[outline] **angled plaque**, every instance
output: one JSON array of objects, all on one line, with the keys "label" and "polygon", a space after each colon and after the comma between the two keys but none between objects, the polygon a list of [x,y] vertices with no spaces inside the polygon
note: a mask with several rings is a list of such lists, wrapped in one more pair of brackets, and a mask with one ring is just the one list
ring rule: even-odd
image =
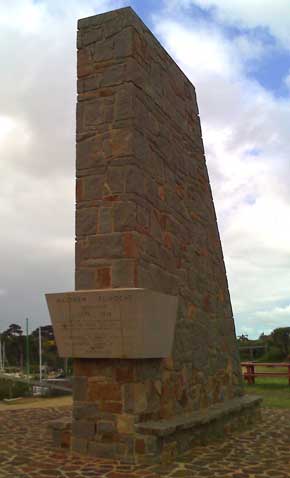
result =
[{"label": "angled plaque", "polygon": [[122,289],[92,290],[46,294],[46,298],[53,327],[59,354],[62,357],[87,358],[147,358],[166,357],[170,355],[172,349],[177,309],[177,297],[168,295],[150,290],[134,288],[136,289]]}]

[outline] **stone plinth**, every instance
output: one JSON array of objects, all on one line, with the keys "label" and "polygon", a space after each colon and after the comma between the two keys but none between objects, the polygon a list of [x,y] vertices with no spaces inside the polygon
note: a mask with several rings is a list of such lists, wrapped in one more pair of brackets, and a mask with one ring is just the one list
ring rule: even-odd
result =
[{"label": "stone plinth", "polygon": [[84,358],[158,358],[171,356],[177,309],[177,298],[153,291],[141,289],[116,289],[114,290],[101,290],[81,291],[51,294],[46,295],[49,310],[52,322],[59,355],[63,357]]}]

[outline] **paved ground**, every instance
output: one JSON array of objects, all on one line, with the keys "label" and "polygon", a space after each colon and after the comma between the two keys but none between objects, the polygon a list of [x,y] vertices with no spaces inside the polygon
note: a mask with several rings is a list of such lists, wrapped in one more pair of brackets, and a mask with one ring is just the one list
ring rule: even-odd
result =
[{"label": "paved ground", "polygon": [[166,467],[159,466],[133,467],[106,460],[97,460],[83,457],[64,451],[58,451],[51,446],[51,442],[46,430],[47,422],[58,417],[70,414],[70,407],[52,408],[0,411],[0,478],[48,478],[52,477],[75,478],[92,478],[96,477],[113,478],[157,478],[161,477],[190,478],[254,478],[258,477],[279,478],[290,478],[290,410],[281,410],[271,409],[263,411],[263,421],[257,426],[246,432],[232,434],[224,442],[216,442],[209,446],[198,447],[170,466]]}]

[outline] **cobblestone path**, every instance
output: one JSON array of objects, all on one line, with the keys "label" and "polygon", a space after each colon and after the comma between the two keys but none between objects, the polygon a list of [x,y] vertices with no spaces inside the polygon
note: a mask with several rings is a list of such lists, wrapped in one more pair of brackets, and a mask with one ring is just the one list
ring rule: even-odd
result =
[{"label": "cobblestone path", "polygon": [[52,477],[75,478],[92,478],[96,477],[113,478],[157,478],[161,477],[188,478],[254,478],[258,477],[279,478],[290,478],[290,410],[275,409],[263,410],[263,421],[254,428],[242,433],[234,433],[228,436],[225,441],[218,441],[210,445],[197,447],[169,466],[135,466],[125,465],[109,460],[98,460],[54,449],[47,431],[47,422],[62,416],[71,414],[69,408],[48,408],[42,409],[8,411],[0,412],[0,478],[48,478]]}]

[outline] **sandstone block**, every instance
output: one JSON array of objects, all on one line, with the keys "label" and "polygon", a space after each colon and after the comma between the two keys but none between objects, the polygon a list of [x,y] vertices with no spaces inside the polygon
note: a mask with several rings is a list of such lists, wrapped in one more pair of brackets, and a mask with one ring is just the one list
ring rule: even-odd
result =
[{"label": "sandstone block", "polygon": [[150,230],[151,234],[155,240],[157,240],[161,242],[163,238],[163,230],[160,215],[157,210],[151,210],[150,223]]},{"label": "sandstone block", "polygon": [[117,447],[116,443],[101,443],[94,441],[90,441],[88,444],[88,455],[99,458],[99,457],[106,458],[113,458],[116,456],[117,452]]},{"label": "sandstone block", "polygon": [[133,97],[132,93],[133,87],[130,83],[125,83],[118,91],[116,95],[116,99],[114,109],[114,120],[117,121],[132,118],[134,114],[133,109]]},{"label": "sandstone block", "polygon": [[133,35],[134,31],[132,27],[128,27],[120,32],[119,34],[115,36],[115,52],[116,58],[120,58],[129,56],[133,54]]},{"label": "sandstone block", "polygon": [[78,141],[76,146],[77,150],[77,161],[76,165],[77,169],[84,169],[91,168],[104,162],[104,156],[101,147],[101,145],[97,143],[95,139],[87,139],[82,141]]},{"label": "sandstone block", "polygon": [[137,211],[136,209],[137,219],[137,223],[145,228],[148,228],[149,226],[149,218],[150,212],[149,214],[149,209],[145,208],[141,206],[137,205]]},{"label": "sandstone block", "polygon": [[73,416],[75,420],[80,420],[92,418],[92,419],[96,417],[98,409],[97,405],[87,402],[85,404],[79,405],[74,404],[73,409]]},{"label": "sandstone block", "polygon": [[122,202],[124,203],[114,205],[114,228],[115,232],[129,231],[134,229],[136,226],[136,204],[133,202]]},{"label": "sandstone block", "polygon": [[116,424],[114,421],[108,421],[98,420],[97,425],[97,433],[101,434],[104,433],[116,433],[117,429]]},{"label": "sandstone block", "polygon": [[81,30],[78,32],[77,39],[77,48],[79,49],[99,41],[103,39],[103,29],[104,28],[100,27],[92,30]]},{"label": "sandstone block", "polygon": [[114,258],[123,258],[123,235],[120,233],[114,233],[112,234],[104,234],[93,237],[87,242],[78,241],[76,246],[78,250],[77,251],[80,255],[79,260],[81,260],[76,263],[81,265],[81,261],[92,258],[107,258],[105,259]]},{"label": "sandstone block", "polygon": [[105,106],[101,98],[97,98],[92,100],[79,103],[77,109],[77,123],[78,125],[77,134],[81,135],[84,134],[91,134],[95,133],[98,126],[104,122],[104,110]]},{"label": "sandstone block", "polygon": [[132,415],[124,414],[117,416],[117,429],[118,433],[123,434],[133,434],[134,432],[135,417]]},{"label": "sandstone block", "polygon": [[136,193],[141,195],[144,191],[144,174],[141,169],[135,166],[133,166],[129,168],[126,180],[126,192],[129,193]]},{"label": "sandstone block", "polygon": [[135,287],[135,260],[119,259],[121,260],[115,260],[112,267],[112,288],[119,287]]},{"label": "sandstone block", "polygon": [[131,366],[130,360],[129,364],[126,365],[126,363],[122,362],[116,366],[115,371],[115,377],[117,382],[120,383],[126,383],[135,381],[137,371],[135,366],[132,364]]},{"label": "sandstone block", "polygon": [[83,185],[84,189],[83,193],[82,198],[85,201],[97,199],[101,199],[102,197],[102,193],[105,179],[104,176],[96,175],[91,175],[83,178]]},{"label": "sandstone block", "polygon": [[92,421],[84,420],[74,420],[72,423],[72,434],[77,437],[87,439],[94,437],[96,432],[95,425],[96,424]]},{"label": "sandstone block", "polygon": [[107,180],[106,182],[108,186],[108,191],[110,194],[123,193],[125,189],[125,184],[126,168],[118,166],[109,167],[107,174]]},{"label": "sandstone block", "polygon": [[72,445],[72,451],[79,453],[84,454],[87,452],[88,444],[89,443],[87,439],[83,438],[78,438],[80,437],[73,436],[72,438],[72,442],[71,447]]},{"label": "sandstone block", "polygon": [[89,385],[88,396],[90,401],[97,401],[101,400],[110,401],[121,401],[122,399],[121,389],[119,384],[111,383],[106,383],[90,382]]},{"label": "sandstone block", "polygon": [[115,87],[121,85],[123,85],[126,80],[126,75],[127,71],[126,64],[124,63],[119,63],[113,65],[109,67],[107,65],[101,70],[99,75],[100,79],[100,88]]},{"label": "sandstone block", "polygon": [[76,290],[82,290],[91,289],[95,284],[95,273],[94,269],[90,268],[90,269],[86,268],[88,269],[81,268],[83,269],[77,269],[75,275],[75,286]]},{"label": "sandstone block", "polygon": [[147,405],[146,387],[144,383],[133,383],[124,385],[124,410],[129,413],[141,413],[146,411]]},{"label": "sandstone block", "polygon": [[132,140],[133,136],[132,131],[128,129],[122,128],[123,129],[118,129],[112,130],[112,154],[114,158],[116,158],[133,154],[133,149]]},{"label": "sandstone block", "polygon": [[111,267],[100,267],[102,268],[97,268],[96,273],[96,283],[94,287],[94,288],[98,289],[102,289],[111,288],[112,282],[112,280]]},{"label": "sandstone block", "polygon": [[88,49],[83,49],[78,52],[78,59],[77,70],[78,78],[81,78],[89,75],[93,73],[93,65],[91,62],[91,57],[90,50]]},{"label": "sandstone block", "polygon": [[88,382],[87,377],[77,377],[75,376],[73,380],[73,399],[76,401],[86,401],[87,399],[87,386]]},{"label": "sandstone block", "polygon": [[125,257],[130,258],[134,258],[138,257],[139,249],[139,239],[137,234],[129,232],[127,232],[122,236],[124,248],[123,250]]},{"label": "sandstone block", "polygon": [[79,235],[87,235],[96,234],[97,230],[97,222],[98,212],[97,208],[78,208],[76,211],[76,234]]},{"label": "sandstone block", "polygon": [[101,207],[99,210],[99,217],[98,232],[102,234],[107,233],[111,233],[112,231],[113,223],[113,219],[112,208],[110,207]]},{"label": "sandstone block", "polygon": [[112,414],[119,414],[123,412],[123,405],[121,401],[112,401],[104,400],[99,403],[99,407],[100,411]]},{"label": "sandstone block", "polygon": [[96,42],[91,45],[87,48],[89,49],[92,60],[92,64],[100,62],[108,61],[113,59],[114,51],[114,44],[113,40],[109,39],[106,40],[101,42]]}]

